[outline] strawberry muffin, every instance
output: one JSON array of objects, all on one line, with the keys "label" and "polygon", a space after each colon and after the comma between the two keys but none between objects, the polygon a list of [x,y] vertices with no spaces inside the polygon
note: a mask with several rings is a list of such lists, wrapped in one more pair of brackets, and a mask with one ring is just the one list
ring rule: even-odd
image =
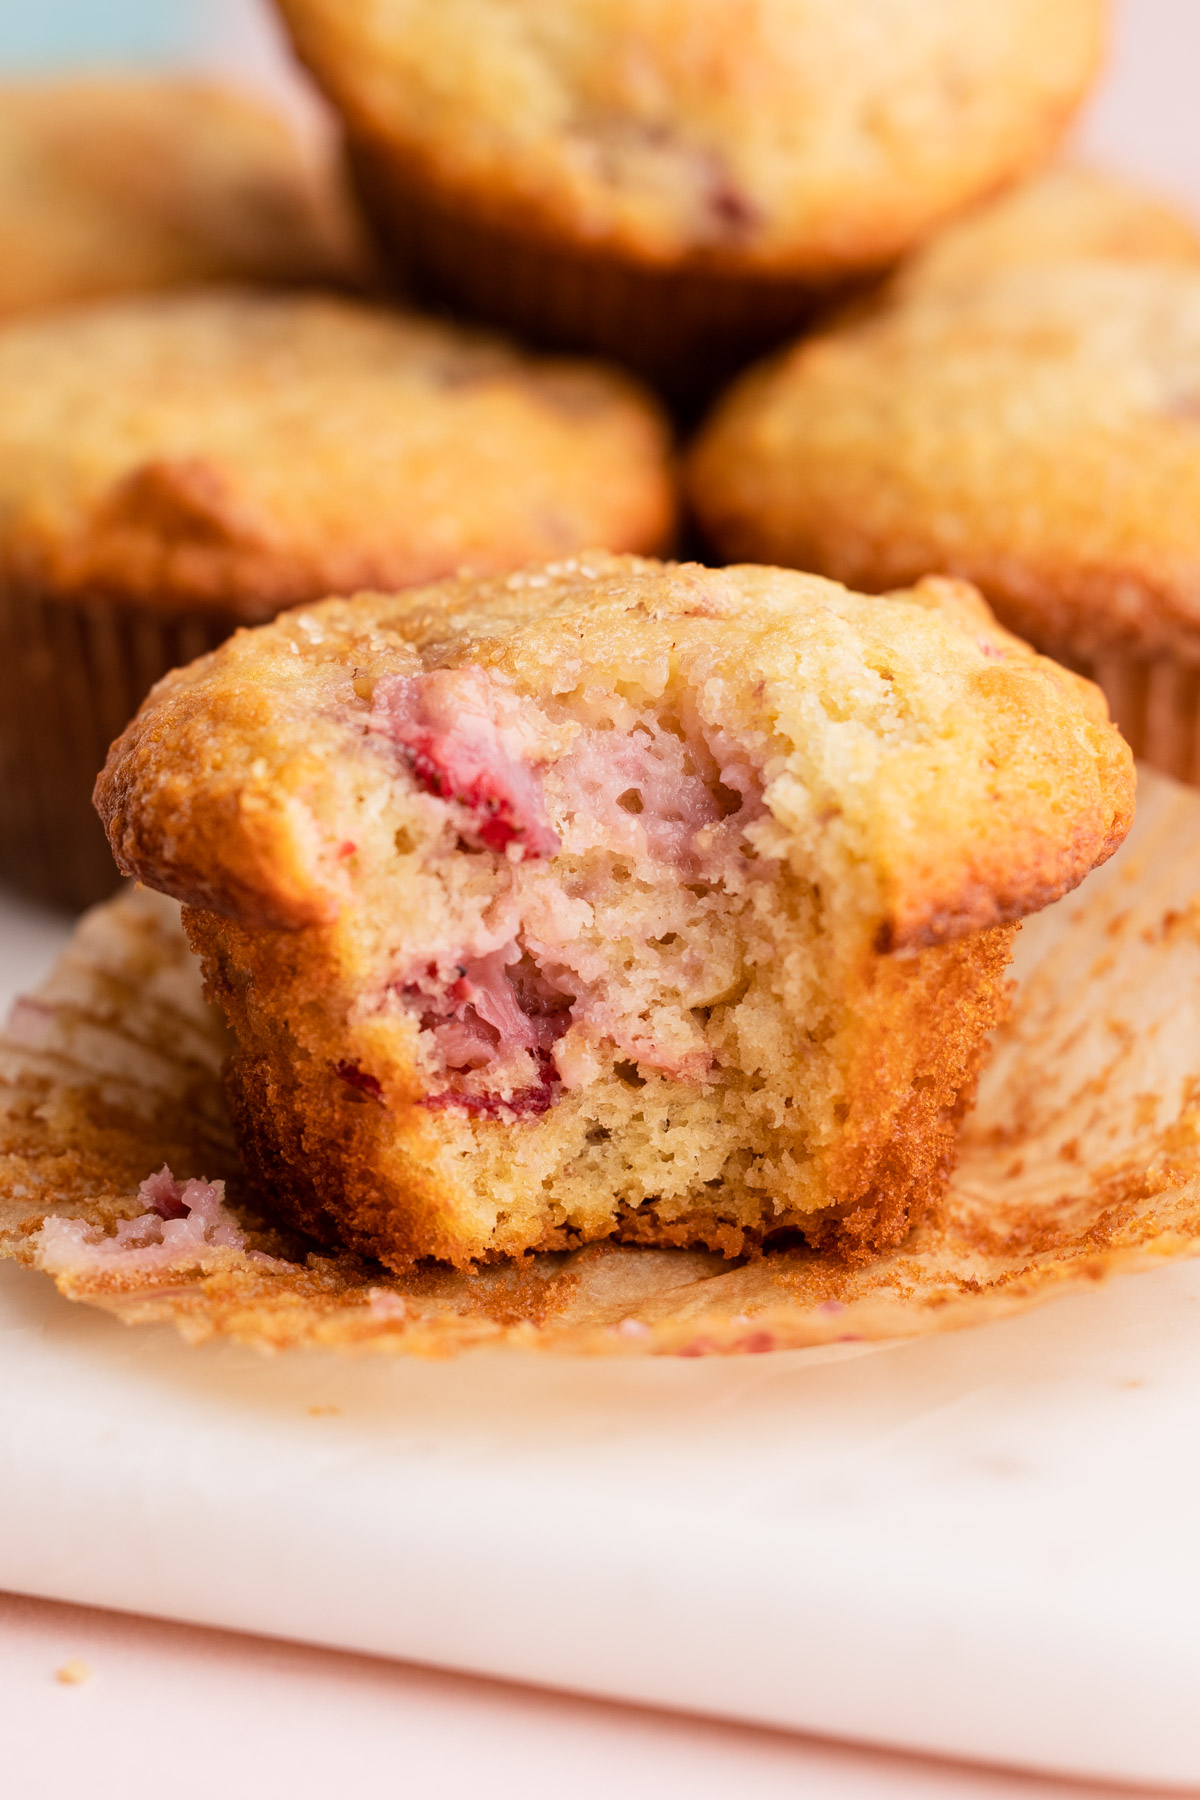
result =
[{"label": "strawberry muffin", "polygon": [[1136,753],[1177,778],[1200,782],[1200,258],[1180,232],[1161,251],[1161,214],[1133,248],[1130,233],[1073,213],[1076,225],[1025,254],[1036,234],[977,231],[919,261],[880,298],[742,378],[719,404],[691,453],[690,498],[707,538],[724,557],[756,557],[811,569],[876,592],[939,570],[975,581],[1008,627],[1099,682]]},{"label": "strawberry muffin", "polygon": [[1081,259],[1197,265],[1200,261],[1200,228],[1188,214],[1148,187],[1105,170],[1067,164],[1051,168],[973,209],[937,234],[903,265],[890,289],[892,295],[934,285],[963,284],[1010,269]]},{"label": "strawberry muffin", "polygon": [[1003,1008],[1013,922],[1066,893],[1119,844],[1131,820],[1132,762],[1095,689],[1003,633],[973,590],[945,581],[875,601],[814,577],[754,566],[717,570],[595,555],[389,596],[368,593],[290,612],[162,681],[111,753],[96,799],[121,869],[186,902],[185,923],[236,1042],[226,1083],[247,1167],[283,1219],[400,1268],[425,1257],[458,1263],[609,1238],[750,1254],[766,1243],[822,1246],[856,1259],[897,1243],[943,1192],[989,1030]]},{"label": "strawberry muffin", "polygon": [[710,388],[724,370],[796,327],[831,290],[885,267],[962,206],[1036,165],[1056,141],[1097,71],[1107,7],[1097,0],[730,0],[279,0],[298,52],[343,117],[363,200],[407,281],[543,341],[597,349],[623,358],[680,394]]},{"label": "strawberry muffin", "polygon": [[196,78],[128,74],[11,81],[0,84],[0,319],[80,300],[220,280],[357,283],[367,261],[348,194],[330,157],[302,143],[286,123],[262,103],[231,89]]},{"label": "strawberry muffin", "polygon": [[446,323],[317,295],[214,288],[106,302],[15,322],[0,331],[0,874],[37,894],[72,906],[91,902],[115,885],[116,873],[90,805],[91,787],[111,741],[161,674],[285,606],[368,585],[397,587],[465,569],[491,571],[598,542],[620,550],[659,550],[672,535],[674,496],[667,427],[653,403],[623,377],[591,365],[537,359]]}]

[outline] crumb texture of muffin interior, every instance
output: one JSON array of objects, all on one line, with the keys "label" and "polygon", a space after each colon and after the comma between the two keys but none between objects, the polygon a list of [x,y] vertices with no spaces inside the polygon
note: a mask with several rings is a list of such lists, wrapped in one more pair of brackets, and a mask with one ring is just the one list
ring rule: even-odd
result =
[{"label": "crumb texture of muffin interior", "polygon": [[197,77],[139,75],[130,73],[4,82],[0,87],[0,317],[113,294],[220,280],[283,282],[359,282],[366,272],[366,251],[348,194],[328,155],[306,143],[261,100]]},{"label": "crumb texture of muffin interior", "polygon": [[187,927],[236,1040],[227,1085],[245,1157],[262,1189],[294,1224],[401,1266],[426,1255],[459,1262],[610,1237],[744,1253],[789,1231],[854,1257],[897,1241],[942,1192],[989,1029],[1002,1012],[1013,921],[1070,888],[1120,842],[1131,816],[1132,764],[1094,689],[1005,636],[972,591],[937,581],[898,599],[870,601],[812,577],[752,568],[719,571],[595,555],[496,579],[322,604],[246,634],[160,685],[112,753],[96,794],[120,866],[188,902]]}]

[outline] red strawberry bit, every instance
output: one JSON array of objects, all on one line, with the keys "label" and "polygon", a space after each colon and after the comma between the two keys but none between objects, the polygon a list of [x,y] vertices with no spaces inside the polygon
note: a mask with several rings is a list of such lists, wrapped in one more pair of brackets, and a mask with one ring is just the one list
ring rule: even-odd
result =
[{"label": "red strawberry bit", "polygon": [[134,1276],[167,1274],[197,1265],[203,1267],[214,1251],[242,1252],[249,1261],[270,1264],[273,1260],[259,1252],[245,1251],[245,1239],[236,1219],[224,1206],[224,1182],[198,1179],[178,1180],[166,1164],[140,1184],[137,1195],[147,1209],[140,1215],[119,1220],[115,1232],[108,1236],[82,1219],[48,1215],[34,1239],[38,1266],[53,1274]]},{"label": "red strawberry bit", "polygon": [[527,970],[515,943],[500,950],[458,965],[455,979],[446,984],[434,965],[404,990],[405,997],[422,1008],[421,1027],[431,1032],[450,1075],[489,1069],[513,1050],[526,1052],[535,1058],[540,1079],[505,1098],[500,1094],[456,1086],[424,1096],[419,1103],[431,1111],[459,1110],[475,1117],[507,1121],[544,1114],[555,1103],[562,1083],[549,1050],[570,1024],[569,998],[551,987],[537,970]]},{"label": "red strawberry bit", "polygon": [[334,1065],[334,1073],[351,1088],[381,1103],[383,1102],[383,1089],[378,1079],[360,1067],[357,1062],[343,1060]]},{"label": "red strawberry bit", "polygon": [[544,1056],[569,1027],[571,997],[555,988],[513,942],[501,949],[482,957],[464,959],[447,976],[433,963],[402,989],[403,996],[420,1015],[421,1028],[432,1033],[448,1071],[485,1069],[516,1050]]},{"label": "red strawberry bit", "polygon": [[148,1212],[154,1212],[161,1220],[182,1219],[189,1216],[190,1207],[184,1198],[185,1184],[175,1179],[168,1166],[164,1165],[162,1169],[148,1177],[139,1186],[139,1196],[146,1204]]},{"label": "red strawberry bit", "polygon": [[540,777],[506,746],[498,714],[504,695],[480,668],[435,671],[417,676],[388,676],[375,685],[371,727],[386,734],[405,754],[416,782],[435,797],[460,806],[470,816],[461,829],[464,838],[503,855],[513,846],[523,858],[551,857],[560,843],[547,818]]},{"label": "red strawberry bit", "polygon": [[539,1059],[547,1072],[542,1080],[526,1088],[515,1091],[508,1099],[493,1094],[448,1090],[425,1096],[419,1103],[431,1111],[460,1110],[472,1116],[499,1120],[541,1116],[553,1106],[557,1098],[558,1085],[547,1057]]}]

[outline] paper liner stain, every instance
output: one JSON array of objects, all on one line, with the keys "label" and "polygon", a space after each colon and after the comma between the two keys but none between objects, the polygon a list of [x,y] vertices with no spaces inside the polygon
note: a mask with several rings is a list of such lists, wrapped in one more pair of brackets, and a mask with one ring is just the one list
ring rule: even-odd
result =
[{"label": "paper liner stain", "polygon": [[183,1231],[178,1256],[121,1266],[120,1256],[54,1259],[54,1281],[64,1296],[107,1309],[128,1322],[170,1321],[193,1342],[218,1334],[270,1349],[312,1344],[342,1350],[442,1355],[489,1344],[589,1355],[730,1354],[902,1337],[979,1323],[1125,1270],[1200,1252],[1200,794],[1143,770],[1137,823],[1124,849],[1080,891],[1024,926],[1016,960],[1021,985],[962,1138],[958,1170],[943,1210],[894,1253],[854,1270],[800,1248],[732,1265],[711,1254],[602,1245],[464,1272],[422,1267],[401,1279],[351,1256],[315,1252],[262,1217],[241,1171],[219,1085],[224,1033],[206,1007],[173,902],[132,890],[86,915],[46,983],[16,1007],[0,1047],[0,1254],[39,1267],[44,1242],[95,1241],[96,1230],[41,1233],[47,1216],[78,1220],[109,1235],[147,1209],[138,1187],[166,1162],[177,1181],[222,1182],[237,1229],[189,1256]]}]

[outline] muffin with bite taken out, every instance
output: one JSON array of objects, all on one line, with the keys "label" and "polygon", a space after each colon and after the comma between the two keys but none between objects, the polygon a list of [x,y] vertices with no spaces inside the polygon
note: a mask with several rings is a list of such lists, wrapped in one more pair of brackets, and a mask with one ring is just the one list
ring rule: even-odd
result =
[{"label": "muffin with bite taken out", "polygon": [[400,1268],[422,1257],[458,1263],[615,1237],[650,1245],[703,1245],[735,1256],[793,1239],[861,1258],[897,1242],[942,1194],[989,1030],[1003,1009],[1014,922],[1072,888],[1122,840],[1132,813],[1132,762],[1095,689],[1003,633],[971,589],[937,580],[886,599],[868,599],[816,578],[756,566],[718,570],[594,554],[491,578],[334,601],[288,613],[162,681],[111,753],[96,799],[121,869],[184,901],[187,929],[236,1042],[226,1082],[245,1160],[267,1199],[292,1224]]}]

